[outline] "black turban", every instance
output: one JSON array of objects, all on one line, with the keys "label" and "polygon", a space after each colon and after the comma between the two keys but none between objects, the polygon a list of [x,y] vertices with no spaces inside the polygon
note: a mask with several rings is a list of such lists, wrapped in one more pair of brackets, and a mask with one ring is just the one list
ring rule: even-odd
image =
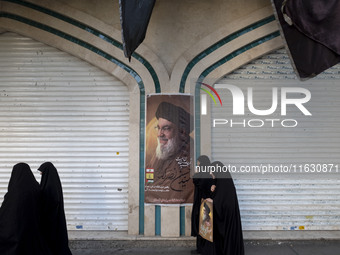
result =
[{"label": "black turban", "polygon": [[191,115],[186,111],[182,108],[173,104],[167,102],[163,102],[159,104],[159,105],[156,112],[156,117],[157,119],[162,118],[167,120],[173,123],[179,127],[177,128],[183,129],[187,132],[185,133],[188,134],[192,131],[193,128],[191,124]]}]

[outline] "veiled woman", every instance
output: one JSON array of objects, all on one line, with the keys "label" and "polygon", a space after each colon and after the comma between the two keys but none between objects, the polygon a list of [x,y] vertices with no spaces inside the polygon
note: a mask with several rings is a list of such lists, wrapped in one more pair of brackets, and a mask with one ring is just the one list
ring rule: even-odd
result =
[{"label": "veiled woman", "polygon": [[223,169],[223,171],[215,172],[214,174],[216,182],[216,187],[213,198],[214,214],[214,228],[213,232],[214,236],[214,252],[209,254],[238,255],[244,255],[244,248],[241,219],[237,195],[233,180],[227,168],[219,161],[214,161],[211,166],[219,166],[219,169]]},{"label": "veiled woman", "polygon": [[41,181],[40,185],[42,193],[42,210],[43,214],[42,221],[42,228],[45,238],[50,249],[53,255],[70,255],[72,254],[69,248],[68,243],[68,236],[64,209],[63,194],[62,187],[57,170],[51,162],[45,162],[37,169],[42,173]]},{"label": "veiled woman", "polygon": [[49,255],[51,254],[42,238],[40,230],[41,204],[41,194],[39,185],[34,176],[28,164],[24,163],[18,163],[13,168],[8,187],[8,191],[5,196],[0,209],[0,255]]}]

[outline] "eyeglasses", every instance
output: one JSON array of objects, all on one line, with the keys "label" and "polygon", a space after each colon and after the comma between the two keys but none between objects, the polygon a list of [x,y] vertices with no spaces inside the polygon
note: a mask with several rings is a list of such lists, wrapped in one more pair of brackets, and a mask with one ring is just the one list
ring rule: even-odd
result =
[{"label": "eyeglasses", "polygon": [[172,127],[170,126],[166,126],[168,125],[164,126],[161,128],[158,126],[156,126],[154,127],[157,132],[161,131],[161,133],[168,134],[172,129]]}]

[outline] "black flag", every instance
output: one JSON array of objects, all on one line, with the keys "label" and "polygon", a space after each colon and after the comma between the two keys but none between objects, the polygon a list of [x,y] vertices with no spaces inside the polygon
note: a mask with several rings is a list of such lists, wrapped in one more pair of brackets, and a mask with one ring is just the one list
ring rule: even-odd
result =
[{"label": "black flag", "polygon": [[277,19],[281,28],[281,33],[284,37],[286,43],[286,47],[288,51],[295,70],[301,80],[311,78],[319,74],[325,70],[340,62],[340,1],[336,0],[321,1],[317,0],[272,0]]},{"label": "black flag", "polygon": [[147,28],[151,15],[155,2],[155,0],[119,0],[120,8],[120,18],[122,30],[122,35],[123,45],[125,57],[131,59],[131,56],[135,50],[144,40]]}]

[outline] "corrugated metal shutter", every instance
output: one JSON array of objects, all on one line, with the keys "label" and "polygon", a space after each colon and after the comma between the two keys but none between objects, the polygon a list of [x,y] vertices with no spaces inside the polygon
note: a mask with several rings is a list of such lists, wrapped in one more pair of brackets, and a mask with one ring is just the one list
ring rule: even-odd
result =
[{"label": "corrugated metal shutter", "polygon": [[[272,87],[293,87],[302,87],[307,89],[311,92],[312,98],[305,106],[314,116],[305,116],[295,107],[287,108],[287,117],[282,117],[279,110],[269,117],[252,115],[245,106],[245,115],[241,117],[232,115],[232,98],[227,89],[222,90],[216,89],[223,99],[223,107],[211,106],[212,112],[211,119],[229,119],[240,120],[277,118],[278,119],[296,119],[299,125],[295,128],[271,127],[267,124],[261,128],[242,127],[235,125],[231,129],[230,125],[219,125],[212,129],[212,159],[236,166],[258,166],[268,164],[275,166],[285,165],[290,167],[292,163],[298,167],[304,164],[337,164],[340,169],[340,128],[339,124],[340,114],[340,86],[340,65],[335,66],[314,79],[303,82],[298,81],[291,66],[286,52],[282,49],[254,61],[228,75],[217,83],[222,84],[233,84],[241,88],[246,98],[248,87],[252,87],[254,91],[254,106],[259,109],[269,109],[271,105],[272,93]],[[263,175],[241,174],[234,174],[240,206],[244,230],[340,230],[340,183],[339,178],[340,172],[333,166],[332,170],[333,174],[322,174],[318,175],[309,173],[295,174],[267,174]],[[253,126],[260,123],[253,122]]]},{"label": "corrugated metal shutter", "polygon": [[129,96],[127,87],[115,78],[82,60],[43,44],[12,33],[0,34],[0,178],[0,203],[6,191],[12,167],[18,162],[28,162],[40,182],[40,176],[36,170],[40,164],[46,161],[52,161],[57,168],[63,185],[66,216],[69,229],[99,230],[127,230],[128,210],[128,172]]}]

